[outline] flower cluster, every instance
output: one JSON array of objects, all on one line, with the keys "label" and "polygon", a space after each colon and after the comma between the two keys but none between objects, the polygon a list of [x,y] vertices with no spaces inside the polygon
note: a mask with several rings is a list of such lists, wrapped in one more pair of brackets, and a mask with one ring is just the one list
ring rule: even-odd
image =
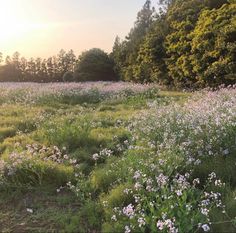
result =
[{"label": "flower cluster", "polygon": [[135,94],[144,93],[147,91],[158,87],[155,85],[146,85],[136,84],[124,82],[95,82],[73,83],[9,83],[5,82],[0,84],[0,102],[8,103],[37,103],[41,101],[45,98],[49,99],[51,98],[55,101],[61,101],[65,98],[69,98],[80,97],[90,99],[95,102],[108,99],[122,99]]},{"label": "flower cluster", "polygon": [[[123,182],[130,182],[133,186],[132,193],[125,188],[124,193],[128,196],[132,195],[132,201],[124,206],[117,206],[110,212],[115,219],[114,225],[122,223],[126,232],[189,232],[201,229],[206,232],[211,229],[211,223],[210,214],[213,209],[217,209],[224,214],[225,208],[220,191],[226,185],[217,175],[213,166],[205,167],[204,176],[198,171],[204,163],[210,159],[221,159],[225,161],[235,150],[236,114],[236,90],[232,88],[224,88],[214,92],[205,91],[195,94],[184,104],[171,103],[162,107],[154,103],[150,105],[150,109],[142,112],[131,121],[127,128],[132,136],[125,154],[135,161],[131,162],[128,158],[123,157],[119,163],[115,162],[109,167],[114,168],[107,171],[108,175],[117,172],[121,177],[111,184],[111,189]],[[127,174],[122,176],[120,165],[126,168]],[[138,158],[131,157],[135,150]],[[142,152],[143,157],[138,156]]]}]

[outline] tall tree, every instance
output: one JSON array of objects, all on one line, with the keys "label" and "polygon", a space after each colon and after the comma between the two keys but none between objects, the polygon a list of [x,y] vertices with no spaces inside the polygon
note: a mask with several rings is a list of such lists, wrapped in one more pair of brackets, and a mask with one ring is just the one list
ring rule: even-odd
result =
[{"label": "tall tree", "polygon": [[224,4],[221,8],[217,9],[207,10],[202,11],[202,12],[197,23],[197,25],[192,34],[192,54],[191,59],[193,66],[193,68],[196,73],[197,77],[197,81],[200,86],[205,86],[207,85],[212,86],[222,84],[232,84],[236,83],[236,4]]},{"label": "tall tree", "polygon": [[138,51],[140,46],[141,45],[144,38],[153,22],[154,8],[152,8],[150,0],[147,0],[144,5],[142,9],[138,12],[136,21],[133,28],[130,31],[128,35],[125,40],[126,41],[121,42],[121,43],[117,41],[117,37],[113,48],[114,61],[118,57],[119,64],[118,62],[118,64],[120,75],[124,80],[132,80],[134,76],[134,67],[136,63],[136,59],[138,55]]},{"label": "tall tree", "polygon": [[168,32],[168,27],[166,23],[165,18],[161,15],[159,15],[149,31],[139,49],[138,54],[136,65],[134,71],[134,77],[136,81],[145,82],[156,82],[164,84],[169,84],[170,82],[167,75],[167,69],[165,63],[166,53],[165,49],[164,44],[165,39]]},{"label": "tall tree", "polygon": [[166,61],[168,68],[169,76],[173,79],[175,86],[184,86],[189,87],[194,85],[196,73],[194,71],[192,62],[191,58],[192,52],[192,40],[191,33],[195,27],[200,14],[201,14],[202,10],[207,9],[216,8],[227,2],[227,0],[176,0],[171,3],[167,12],[167,21],[170,26],[171,30],[166,39],[166,49],[168,57]]}]

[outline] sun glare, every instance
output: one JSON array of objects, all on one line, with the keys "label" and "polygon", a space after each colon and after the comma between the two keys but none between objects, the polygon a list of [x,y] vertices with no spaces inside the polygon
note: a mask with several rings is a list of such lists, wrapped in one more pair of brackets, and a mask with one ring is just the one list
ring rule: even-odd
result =
[{"label": "sun glare", "polygon": [[[9,51],[18,50],[17,44],[24,45],[28,38],[35,34],[38,31],[44,28],[47,25],[40,23],[36,22],[28,16],[24,10],[23,5],[19,5],[19,1],[13,1],[15,0],[8,1],[4,0],[0,0],[0,29],[1,27],[0,36],[0,49]],[[31,46],[28,43],[27,46]]]},{"label": "sun glare", "polygon": [[7,42],[11,42],[13,38],[14,39],[20,34],[25,32],[26,28],[23,23],[23,19],[19,17],[16,10],[13,6],[13,3],[11,2],[5,1],[1,1],[0,16],[1,40],[0,38],[0,40],[5,43]]}]

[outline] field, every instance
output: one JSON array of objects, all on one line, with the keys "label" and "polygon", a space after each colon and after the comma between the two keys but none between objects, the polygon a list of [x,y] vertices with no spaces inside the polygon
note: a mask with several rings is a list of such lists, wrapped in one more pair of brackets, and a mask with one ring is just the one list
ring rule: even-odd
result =
[{"label": "field", "polygon": [[158,86],[124,83],[96,82],[98,83],[66,84],[0,83],[0,232],[67,232],[76,233],[89,232],[93,233],[104,232],[161,232],[182,233],[195,232],[236,232],[236,87],[220,88],[214,91],[208,90],[192,93],[168,91],[161,91]]}]

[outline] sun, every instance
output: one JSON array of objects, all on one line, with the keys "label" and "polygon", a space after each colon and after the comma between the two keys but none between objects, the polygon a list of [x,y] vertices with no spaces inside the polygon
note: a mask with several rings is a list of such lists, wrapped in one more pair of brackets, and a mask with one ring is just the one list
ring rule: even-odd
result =
[{"label": "sun", "polygon": [[42,30],[45,26],[44,24],[34,21],[24,10],[23,5],[18,4],[21,1],[13,0],[8,1],[4,0],[0,0],[0,51],[9,51],[13,52],[13,50],[17,51],[21,49],[26,47],[30,47],[30,43],[29,39],[38,31]]},{"label": "sun", "polygon": [[27,23],[27,19],[23,18],[17,11],[16,6],[13,1],[8,1],[0,0],[1,5],[0,12],[0,26],[1,30],[0,35],[0,41],[3,42],[12,42],[18,38],[16,37],[18,37],[25,33],[29,30],[29,24]]}]

